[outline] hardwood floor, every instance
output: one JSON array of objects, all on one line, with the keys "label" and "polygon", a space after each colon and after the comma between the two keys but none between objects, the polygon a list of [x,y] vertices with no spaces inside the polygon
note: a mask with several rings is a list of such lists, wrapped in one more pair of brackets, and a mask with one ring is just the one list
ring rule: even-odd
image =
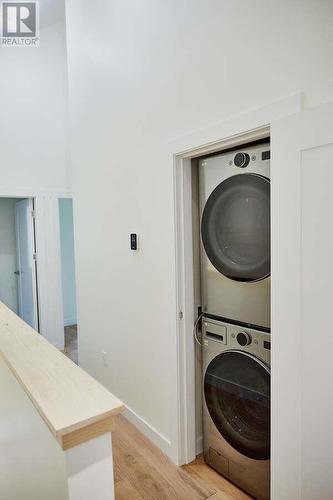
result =
[{"label": "hardwood floor", "polygon": [[77,325],[71,325],[65,327],[65,343],[64,354],[71,359],[74,363],[78,364],[78,353],[77,330]]},{"label": "hardwood floor", "polygon": [[205,464],[203,460],[199,458],[190,464],[182,467],[176,467],[167,456],[162,453],[156,446],[123,417],[119,415],[114,420],[113,442],[116,500],[197,500],[201,499],[220,500],[245,500],[251,498],[226,480]]}]

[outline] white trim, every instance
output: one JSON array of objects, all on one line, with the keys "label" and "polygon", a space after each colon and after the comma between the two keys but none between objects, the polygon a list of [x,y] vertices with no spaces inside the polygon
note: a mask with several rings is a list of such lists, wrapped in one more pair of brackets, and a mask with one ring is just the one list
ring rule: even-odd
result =
[{"label": "white trim", "polygon": [[171,455],[171,445],[170,441],[157,430],[147,422],[133,410],[126,405],[126,408],[123,414],[127,419],[147,437],[158,447],[167,455],[171,458],[173,458]]},{"label": "white trim", "polygon": [[196,130],[179,138],[174,139],[167,144],[168,153],[173,156],[192,157],[199,156],[208,152],[210,153],[219,150],[221,147],[220,143],[237,136],[241,139],[242,135],[265,125],[268,126],[272,121],[295,113],[301,110],[302,106],[302,94],[298,93],[270,103],[266,105],[234,115],[216,124],[203,129]]},{"label": "white trim", "polygon": [[[221,149],[241,144],[268,136],[271,122],[280,118],[299,112],[302,105],[301,94],[297,94],[250,111],[236,115],[218,124],[203,130],[194,131],[190,134],[171,142],[167,145],[169,158],[174,164],[175,237],[175,247],[176,337],[174,341],[176,352],[176,364],[174,371],[172,398],[172,408],[178,409],[173,414],[171,448],[171,454],[173,461],[179,465],[193,461],[196,455],[195,399],[194,354],[194,346],[192,336],[192,329],[195,313],[192,258],[192,233],[190,193],[190,171],[191,159],[206,153],[212,153]],[[179,317],[179,310],[184,314],[181,320]]]},{"label": "white trim", "polygon": [[[188,463],[196,457],[196,439],[195,406],[195,365],[195,347],[191,333],[195,318],[193,271],[192,219],[192,206],[191,193],[192,189],[191,176],[191,158],[175,158],[174,169],[175,195],[176,264],[175,268],[177,286],[176,291],[177,309],[176,314],[177,320],[178,380],[178,395],[176,407],[178,412],[182,417],[178,424],[178,436],[179,442],[176,460],[178,464]],[[183,315],[183,320],[178,320],[180,311]]]}]

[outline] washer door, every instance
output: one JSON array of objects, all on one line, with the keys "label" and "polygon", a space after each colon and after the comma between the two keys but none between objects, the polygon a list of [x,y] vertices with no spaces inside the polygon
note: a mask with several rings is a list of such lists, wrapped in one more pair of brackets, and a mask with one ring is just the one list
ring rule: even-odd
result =
[{"label": "washer door", "polygon": [[267,277],[270,273],[270,180],[257,174],[238,174],[227,179],[217,186],[211,194],[206,203],[202,216],[201,231],[203,244],[209,260],[218,271],[229,278],[239,281],[255,281]]},{"label": "washer door", "polygon": [[245,456],[255,459],[262,460],[269,459],[270,455],[270,372],[268,367],[257,358],[243,351],[230,350],[222,353],[213,359],[206,370],[204,381],[204,391],[206,404],[210,415],[217,429],[230,445]]}]

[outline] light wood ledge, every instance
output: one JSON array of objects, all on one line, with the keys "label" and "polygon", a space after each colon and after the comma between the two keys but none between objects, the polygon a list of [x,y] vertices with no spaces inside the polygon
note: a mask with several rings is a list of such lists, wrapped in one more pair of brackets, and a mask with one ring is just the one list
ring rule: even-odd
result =
[{"label": "light wood ledge", "polygon": [[64,355],[2,303],[0,301],[0,354],[13,373],[52,433],[64,449],[68,449],[105,433],[111,431],[112,417],[124,410],[124,405],[103,386]]}]

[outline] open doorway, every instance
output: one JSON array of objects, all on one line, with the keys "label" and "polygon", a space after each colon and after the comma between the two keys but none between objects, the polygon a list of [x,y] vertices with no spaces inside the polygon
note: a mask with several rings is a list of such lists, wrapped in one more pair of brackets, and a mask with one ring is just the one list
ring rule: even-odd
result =
[{"label": "open doorway", "polygon": [[12,198],[0,198],[0,300],[37,331],[39,331],[38,296],[36,250],[35,222],[34,215],[34,198]]},{"label": "open doorway", "polygon": [[78,353],[76,300],[75,262],[74,245],[73,203],[71,198],[59,198],[59,214],[60,236],[61,262],[62,284],[63,311],[64,323],[64,353],[74,362],[78,365]]}]

